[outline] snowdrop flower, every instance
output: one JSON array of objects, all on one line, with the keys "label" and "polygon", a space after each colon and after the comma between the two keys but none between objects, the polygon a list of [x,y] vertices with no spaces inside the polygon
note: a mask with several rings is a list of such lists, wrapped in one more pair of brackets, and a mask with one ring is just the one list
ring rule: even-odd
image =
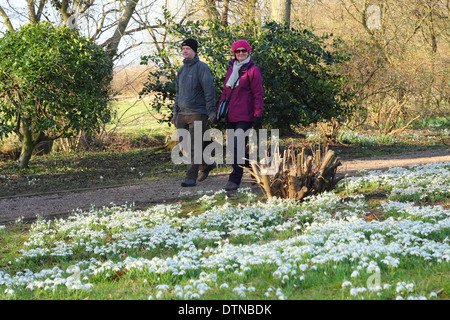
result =
[{"label": "snowdrop flower", "polygon": [[357,288],[358,292],[359,293],[363,293],[367,291],[367,289],[363,287],[359,287],[361,288]]},{"label": "snowdrop flower", "polygon": [[407,284],[405,282],[401,283],[399,283],[401,282],[397,283],[396,288],[396,292],[398,293],[404,290],[406,288],[403,286]]},{"label": "snowdrop flower", "polygon": [[306,264],[301,264],[300,263],[299,268],[301,271],[306,271],[308,267],[308,265]]},{"label": "snowdrop flower", "polygon": [[282,292],[280,288],[277,288],[276,295],[277,296],[279,300],[286,300],[287,298]]},{"label": "snowdrop flower", "polygon": [[351,275],[352,278],[358,277],[359,276],[359,272],[357,271],[353,271],[353,273]]},{"label": "snowdrop flower", "polygon": [[14,290],[9,288],[10,289],[5,289],[5,291],[4,292],[9,295],[14,295],[15,293],[15,291]]},{"label": "snowdrop flower", "polygon": [[410,296],[406,299],[409,300],[427,300],[426,297],[420,296],[418,297]]},{"label": "snowdrop flower", "polygon": [[211,289],[206,283],[202,283],[198,285],[197,288],[199,294],[202,295],[208,290]]},{"label": "snowdrop flower", "polygon": [[176,285],[178,286],[175,286],[174,291],[174,293],[177,297],[182,298],[183,296],[183,290],[181,286],[180,285]]},{"label": "snowdrop flower", "polygon": [[156,288],[160,290],[165,291],[169,289],[169,285],[163,284],[159,285],[157,285]]},{"label": "snowdrop flower", "polygon": [[412,284],[407,284],[405,287],[405,288],[408,292],[412,292],[414,287],[414,284],[410,283]]},{"label": "snowdrop flower", "polygon": [[355,288],[351,288],[350,293],[352,296],[356,296],[358,294],[358,290]]},{"label": "snowdrop flower", "polygon": [[352,283],[348,281],[344,281],[341,286],[343,288],[347,287],[348,286],[352,286]]}]

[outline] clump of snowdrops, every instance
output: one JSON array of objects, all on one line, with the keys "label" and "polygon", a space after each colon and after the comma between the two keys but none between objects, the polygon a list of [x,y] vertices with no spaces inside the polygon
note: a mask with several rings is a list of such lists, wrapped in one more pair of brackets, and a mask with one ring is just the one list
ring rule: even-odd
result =
[{"label": "clump of snowdrops", "polygon": [[[25,299],[35,296],[46,298],[100,295],[96,290],[105,286],[139,285],[139,298],[147,299],[283,299],[314,298],[313,292],[327,292],[318,298],[330,297],[342,299],[437,299],[443,285],[434,274],[448,274],[450,255],[449,235],[450,211],[435,201],[447,202],[450,191],[450,166],[447,162],[367,173],[343,180],[338,187],[346,193],[345,199],[335,192],[326,192],[299,202],[289,199],[270,198],[265,202],[257,201],[249,189],[240,189],[239,194],[248,200],[241,204],[234,203],[222,192],[205,194],[197,200],[202,209],[201,213],[183,213],[182,203],[158,205],[140,211],[131,206],[113,206],[109,208],[94,208],[87,212],[77,211],[67,218],[50,221],[40,219],[31,226],[28,238],[19,256],[7,265],[10,272],[0,269],[0,299]],[[387,190],[387,197],[374,208],[358,190],[373,186]],[[379,219],[367,219],[374,212],[378,212]],[[413,201],[419,197],[420,205]]]}]

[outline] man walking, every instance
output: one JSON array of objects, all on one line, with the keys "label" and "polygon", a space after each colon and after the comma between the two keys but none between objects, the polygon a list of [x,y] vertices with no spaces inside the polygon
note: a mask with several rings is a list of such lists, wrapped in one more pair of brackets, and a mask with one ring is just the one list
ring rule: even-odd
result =
[{"label": "man walking", "polygon": [[[177,130],[184,129],[189,131],[189,140],[190,150],[184,150],[190,154],[190,162],[188,165],[185,180],[180,184],[184,187],[195,186],[197,181],[202,181],[206,179],[210,171],[216,167],[216,163],[207,164],[203,158],[203,152],[205,145],[203,141],[203,135],[206,129],[208,119],[214,124],[216,116],[215,97],[215,91],[212,74],[210,69],[204,62],[200,61],[197,54],[198,44],[196,40],[192,39],[188,39],[182,42],[182,46],[183,66],[178,70],[176,81],[176,93],[175,102],[173,110],[173,124],[176,126]],[[194,141],[201,141],[201,148],[195,148]],[[201,150],[202,154],[195,157],[195,151],[199,152]],[[202,135],[200,137],[195,137],[193,133]],[[193,129],[197,126],[197,130]]]}]

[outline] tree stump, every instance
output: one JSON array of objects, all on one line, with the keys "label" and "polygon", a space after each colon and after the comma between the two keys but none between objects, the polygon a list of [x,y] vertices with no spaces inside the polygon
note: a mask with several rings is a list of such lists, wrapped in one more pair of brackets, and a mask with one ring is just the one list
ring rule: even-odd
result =
[{"label": "tree stump", "polygon": [[[300,201],[306,197],[334,189],[338,182],[348,175],[338,178],[336,176],[337,168],[342,165],[339,159],[335,154],[335,152],[326,148],[322,153],[319,147],[312,155],[306,156],[304,147],[302,150],[298,153],[290,149],[285,151],[282,158],[279,153],[274,154],[271,170],[269,171],[265,165],[253,163],[249,168],[245,168],[260,186],[268,198],[272,197],[287,198],[294,199]],[[275,162],[275,169],[273,166]],[[271,174],[266,173],[271,172]]]}]

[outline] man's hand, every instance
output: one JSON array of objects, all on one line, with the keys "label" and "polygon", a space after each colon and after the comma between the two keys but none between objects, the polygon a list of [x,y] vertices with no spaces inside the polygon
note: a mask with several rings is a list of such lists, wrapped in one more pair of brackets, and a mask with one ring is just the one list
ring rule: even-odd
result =
[{"label": "man's hand", "polygon": [[172,122],[176,127],[176,122],[177,114],[173,114],[172,121]]},{"label": "man's hand", "polygon": [[211,112],[209,114],[209,120],[212,124],[216,124],[217,122],[217,115],[215,111]]}]

